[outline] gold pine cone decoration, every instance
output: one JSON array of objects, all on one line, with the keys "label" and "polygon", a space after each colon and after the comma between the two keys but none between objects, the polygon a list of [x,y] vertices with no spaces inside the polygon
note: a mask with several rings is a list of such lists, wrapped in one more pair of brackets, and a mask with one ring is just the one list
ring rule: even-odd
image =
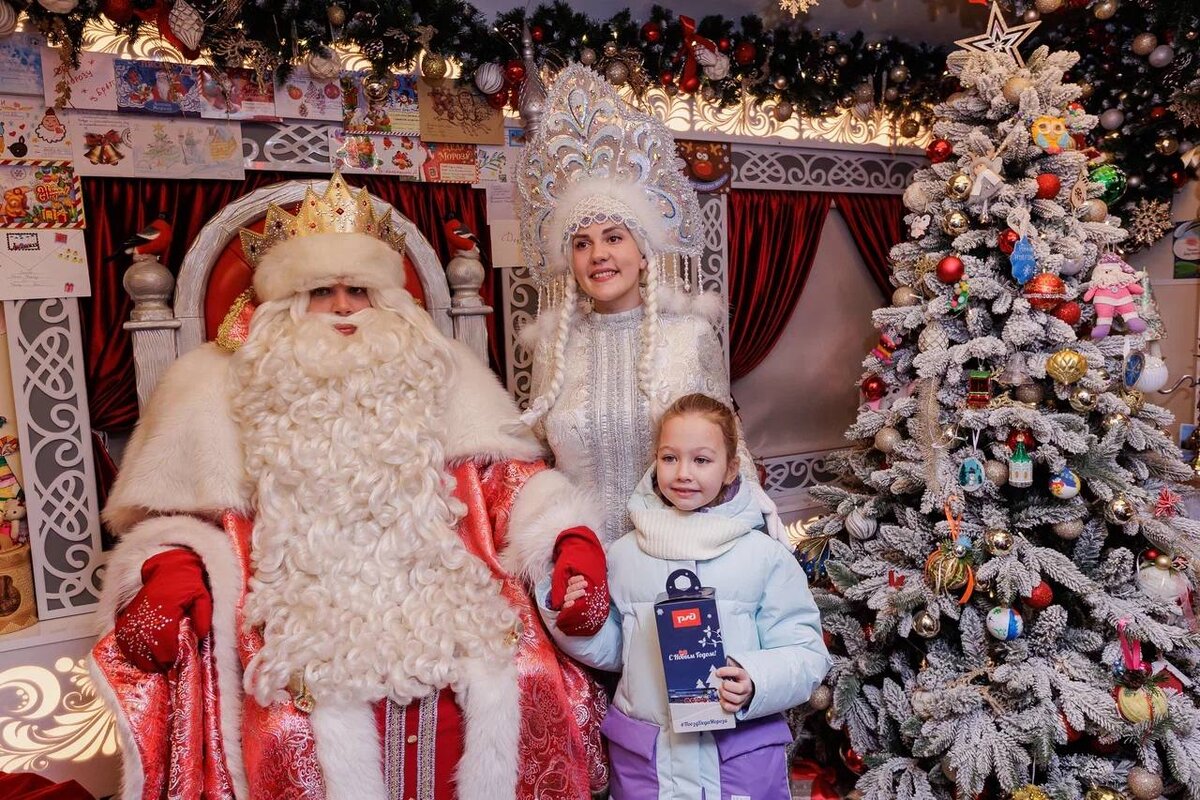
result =
[{"label": "gold pine cone decoration", "polygon": [[1072,349],[1062,349],[1050,356],[1046,364],[1046,371],[1055,380],[1065,384],[1071,384],[1081,379],[1087,374],[1088,362],[1085,356]]},{"label": "gold pine cone decoration", "polygon": [[1013,791],[1010,796],[1010,800],[1049,800],[1048,795],[1040,788],[1032,784],[1028,784]]}]

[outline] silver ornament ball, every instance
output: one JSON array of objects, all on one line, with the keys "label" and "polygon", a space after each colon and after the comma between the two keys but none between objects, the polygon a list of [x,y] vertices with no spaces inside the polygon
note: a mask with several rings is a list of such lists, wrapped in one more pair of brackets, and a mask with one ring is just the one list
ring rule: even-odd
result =
[{"label": "silver ornament ball", "polygon": [[605,78],[615,86],[623,86],[627,81],[629,77],[629,67],[622,61],[612,61],[605,69]]},{"label": "silver ornament ball", "polygon": [[1031,382],[1019,385],[1015,391],[1015,397],[1019,402],[1031,404],[1039,404],[1044,398],[1044,390],[1041,384]]},{"label": "silver ornament ball", "polygon": [[1148,61],[1152,67],[1163,68],[1170,64],[1174,59],[1175,52],[1171,46],[1163,44],[1156,47],[1152,50],[1148,57]]},{"label": "silver ornament ball", "polygon": [[580,50],[579,57],[579,62],[586,66],[591,66],[595,64],[598,59],[596,51],[589,47],[585,47]]},{"label": "silver ornament ball", "polygon": [[938,617],[926,610],[922,610],[913,617],[913,631],[923,638],[933,638],[940,632],[940,622]]},{"label": "silver ornament ball", "polygon": [[1119,129],[1124,123],[1125,115],[1123,111],[1119,109],[1113,108],[1108,109],[1101,113],[1099,119],[1101,126],[1106,130],[1110,131]]},{"label": "silver ornament ball", "polygon": [[984,470],[986,478],[994,485],[998,487],[1004,486],[1008,480],[1008,465],[1001,461],[992,459],[986,461],[984,465]]},{"label": "silver ornament ball", "polygon": [[1084,521],[1081,519],[1076,519],[1053,524],[1053,532],[1060,538],[1070,541],[1077,539],[1084,533]]}]

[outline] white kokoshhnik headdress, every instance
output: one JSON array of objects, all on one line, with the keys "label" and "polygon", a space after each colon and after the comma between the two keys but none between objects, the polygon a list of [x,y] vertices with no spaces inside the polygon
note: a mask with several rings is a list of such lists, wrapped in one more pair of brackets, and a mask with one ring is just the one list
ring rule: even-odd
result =
[{"label": "white kokoshhnik headdress", "polygon": [[682,289],[697,297],[700,293],[698,267],[702,244],[701,219],[696,193],[684,174],[682,160],[677,156],[674,138],[662,122],[627,105],[608,81],[587,67],[573,64],[558,74],[545,99],[546,113],[528,134],[518,169],[518,216],[521,221],[524,256],[538,287],[538,315],[547,307],[559,307],[554,341],[548,352],[550,380],[543,393],[533,399],[521,420],[534,426],[554,404],[563,385],[565,345],[577,311],[577,286],[570,268],[570,240],[577,231],[592,224],[617,222],[627,226],[648,263],[644,291],[643,347],[637,377],[639,389],[648,399],[654,420],[666,403],[654,366],[658,341],[660,289]]}]

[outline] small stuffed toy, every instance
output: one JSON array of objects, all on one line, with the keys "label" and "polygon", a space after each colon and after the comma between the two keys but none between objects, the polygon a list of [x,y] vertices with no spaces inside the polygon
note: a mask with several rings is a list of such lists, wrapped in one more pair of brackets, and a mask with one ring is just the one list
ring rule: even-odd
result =
[{"label": "small stuffed toy", "polygon": [[1136,271],[1114,253],[1105,253],[1100,259],[1092,273],[1088,289],[1082,298],[1086,302],[1092,302],[1096,312],[1096,322],[1091,333],[1091,338],[1099,339],[1108,335],[1115,314],[1120,316],[1131,333],[1140,333],[1146,330],[1146,323],[1139,316],[1135,296],[1142,295],[1144,291],[1139,282],[1145,273]]},{"label": "small stuffed toy", "polygon": [[0,522],[0,551],[18,547],[28,541],[28,534],[21,524],[26,515],[26,510],[22,501],[18,498],[11,498],[4,503],[2,518]]}]

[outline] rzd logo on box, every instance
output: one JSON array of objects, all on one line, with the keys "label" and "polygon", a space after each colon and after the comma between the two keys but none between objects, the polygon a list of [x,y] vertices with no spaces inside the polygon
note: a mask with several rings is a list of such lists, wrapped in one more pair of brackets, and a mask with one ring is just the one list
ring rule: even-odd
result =
[{"label": "rzd logo on box", "polygon": [[690,627],[699,626],[701,623],[699,609],[694,607],[693,608],[674,610],[672,612],[673,628]]}]

